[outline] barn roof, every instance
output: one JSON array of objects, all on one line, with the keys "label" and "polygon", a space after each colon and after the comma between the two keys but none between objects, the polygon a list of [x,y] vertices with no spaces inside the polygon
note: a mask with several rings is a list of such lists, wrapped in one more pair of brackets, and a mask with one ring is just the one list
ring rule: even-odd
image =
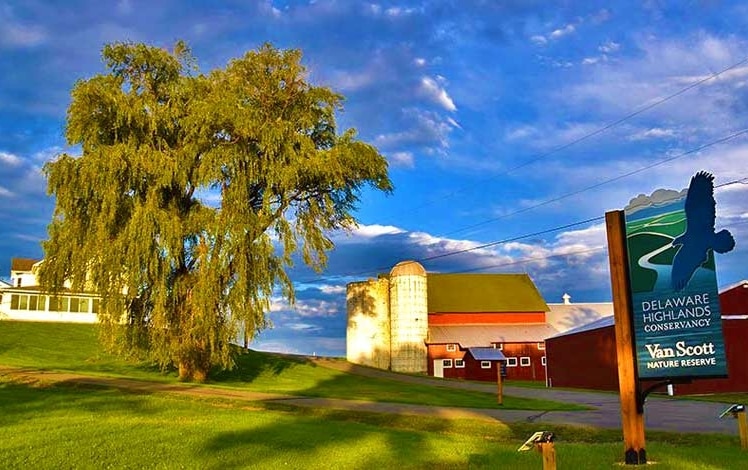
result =
[{"label": "barn roof", "polygon": [[549,324],[536,324],[468,325],[453,325],[445,326],[441,325],[429,326],[427,344],[459,344],[462,348],[485,347],[495,343],[541,342],[559,332]]},{"label": "barn roof", "polygon": [[748,280],[742,280],[738,282],[727,286],[726,286],[719,290],[719,294],[721,294],[739,287],[748,287]]},{"label": "barn roof", "polygon": [[548,312],[548,307],[532,281],[527,274],[461,274],[428,274],[427,280],[428,302],[428,312],[433,313],[482,313],[505,312]]},{"label": "barn roof", "polygon": [[603,303],[579,303],[557,304],[552,303],[548,304],[550,310],[546,314],[546,321],[553,326],[560,332],[570,331],[569,330],[587,325],[601,318],[614,314],[612,301]]},{"label": "barn roof", "polygon": [[599,329],[615,325],[614,324],[614,316],[610,315],[578,327],[570,329],[554,336],[551,338],[556,338],[565,336]]},{"label": "barn roof", "polygon": [[34,264],[36,264],[39,260],[27,258],[11,258],[11,271],[31,271]]},{"label": "barn roof", "polygon": [[473,357],[477,360],[484,361],[505,361],[506,358],[501,350],[491,347],[473,347],[467,349]]}]

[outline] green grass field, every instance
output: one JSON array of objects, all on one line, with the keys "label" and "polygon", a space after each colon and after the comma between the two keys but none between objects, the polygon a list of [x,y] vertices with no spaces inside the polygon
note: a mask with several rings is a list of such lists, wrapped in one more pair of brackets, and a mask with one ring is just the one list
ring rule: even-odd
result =
[{"label": "green grass field", "polygon": [[[518,446],[538,428],[538,424],[493,421],[447,420],[435,417],[397,415],[314,408],[297,408],[281,402],[248,402],[215,398],[137,393],[64,384],[58,385],[0,377],[0,468],[207,468],[376,469],[389,467],[442,469],[457,468],[488,468],[541,469],[541,456],[536,452],[517,453]],[[481,402],[494,407],[492,394],[465,392],[354,376],[316,366],[308,361],[278,355],[251,353],[240,358],[240,369],[217,376],[218,386],[290,393],[383,400],[401,395],[426,404],[447,396],[450,405]],[[149,366],[128,363],[102,353],[97,346],[93,327],[80,325],[39,324],[2,321],[0,325],[0,365],[68,371],[174,382],[174,374],[163,375]],[[648,432],[647,450],[657,469],[742,469],[747,457],[734,436]],[[595,469],[616,467],[623,457],[621,431],[544,424],[543,428],[557,434],[558,469]]]},{"label": "green grass field", "polygon": [[[538,426],[464,420],[454,421],[423,417],[386,415],[318,409],[301,410],[275,405],[276,409],[227,401],[125,393],[121,391],[64,387],[42,387],[0,380],[0,468],[203,468],[378,469],[391,467],[440,469],[461,468],[496,468],[537,469],[542,467],[539,453],[533,452],[520,453],[515,450]],[[650,456],[658,462],[656,469],[739,469],[747,455],[738,448],[735,437],[682,435],[650,433],[647,448]],[[597,469],[614,467],[623,456],[620,432],[556,426],[548,428],[557,434],[556,446],[559,469]]]},{"label": "green grass field", "polygon": [[[217,373],[209,385],[272,393],[318,397],[444,406],[484,408],[498,408],[494,394],[448,388],[435,388],[427,385],[409,384],[388,380],[367,378],[317,366],[314,362],[301,358],[251,351],[237,356],[237,366],[234,370]],[[176,382],[176,374],[172,372],[162,373],[153,367],[143,364],[131,363],[104,353],[98,345],[95,328],[90,325],[1,321],[0,326],[0,365],[51,370],[71,371],[89,374],[128,377],[166,382]],[[582,406],[535,399],[506,396],[502,409],[552,410],[584,410]]]}]

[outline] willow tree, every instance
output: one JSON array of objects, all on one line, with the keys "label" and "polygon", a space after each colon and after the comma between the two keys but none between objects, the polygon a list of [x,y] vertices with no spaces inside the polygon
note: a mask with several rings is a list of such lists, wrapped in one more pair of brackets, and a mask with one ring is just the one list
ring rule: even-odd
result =
[{"label": "willow tree", "polygon": [[265,326],[270,296],[279,291],[293,302],[294,289],[286,272],[298,252],[305,263],[319,271],[325,266],[331,230],[351,228],[356,222],[352,214],[364,186],[391,192],[386,160],[374,147],[356,139],[353,129],[338,133],[334,119],[343,98],[328,88],[310,85],[298,50],[277,50],[268,44],[206,74],[199,73],[188,47],[178,42],[172,51],[141,44],[117,43],[104,46],[103,55],[108,73],[77,82],[73,89],[66,130],[68,144],[81,146],[82,156],[61,155],[45,166],[49,191],[56,203],[40,275],[47,289],[58,293],[66,287],[94,292],[101,296],[99,315],[106,346],[124,353],[144,353],[163,367],[178,366],[180,379],[203,381],[212,367],[232,367],[232,343],[245,328],[251,337]]}]

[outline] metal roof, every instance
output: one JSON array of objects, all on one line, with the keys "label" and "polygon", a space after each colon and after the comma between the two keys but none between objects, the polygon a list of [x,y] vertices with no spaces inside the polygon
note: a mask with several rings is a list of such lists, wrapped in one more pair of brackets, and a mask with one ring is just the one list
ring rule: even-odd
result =
[{"label": "metal roof", "polygon": [[510,312],[548,312],[548,307],[533,282],[527,274],[431,274],[427,274],[428,308],[428,313],[477,313]]},{"label": "metal roof", "polygon": [[551,338],[555,338],[599,329],[615,325],[614,324],[614,316],[613,315],[604,317],[592,322],[566,331],[562,333],[556,335]]},{"label": "metal roof", "polygon": [[427,344],[459,344],[462,348],[481,347],[486,347],[494,343],[541,342],[559,332],[549,324],[527,324],[453,325],[445,326],[441,325],[429,326]]},{"label": "metal roof", "polygon": [[559,332],[563,332],[586,325],[606,316],[614,315],[613,306],[612,302],[605,302],[601,303],[590,303],[548,304],[550,311],[546,313],[546,321],[555,327]]},{"label": "metal roof", "polygon": [[473,357],[477,360],[485,361],[505,361],[506,359],[501,350],[490,347],[475,347],[471,348],[468,348],[468,350]]}]

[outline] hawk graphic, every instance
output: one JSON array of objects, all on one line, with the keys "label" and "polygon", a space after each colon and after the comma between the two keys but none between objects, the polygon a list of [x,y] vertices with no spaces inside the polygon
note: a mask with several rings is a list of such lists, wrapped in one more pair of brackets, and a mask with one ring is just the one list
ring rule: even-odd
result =
[{"label": "hawk graphic", "polygon": [[714,175],[701,171],[692,177],[687,193],[685,204],[686,226],[686,231],[672,241],[672,246],[679,248],[673,260],[671,275],[672,288],[676,291],[681,291],[688,283],[696,270],[707,260],[709,250],[713,250],[719,253],[726,253],[734,248],[735,242],[730,232],[724,229],[715,234],[715,211],[716,203],[714,197]]}]

